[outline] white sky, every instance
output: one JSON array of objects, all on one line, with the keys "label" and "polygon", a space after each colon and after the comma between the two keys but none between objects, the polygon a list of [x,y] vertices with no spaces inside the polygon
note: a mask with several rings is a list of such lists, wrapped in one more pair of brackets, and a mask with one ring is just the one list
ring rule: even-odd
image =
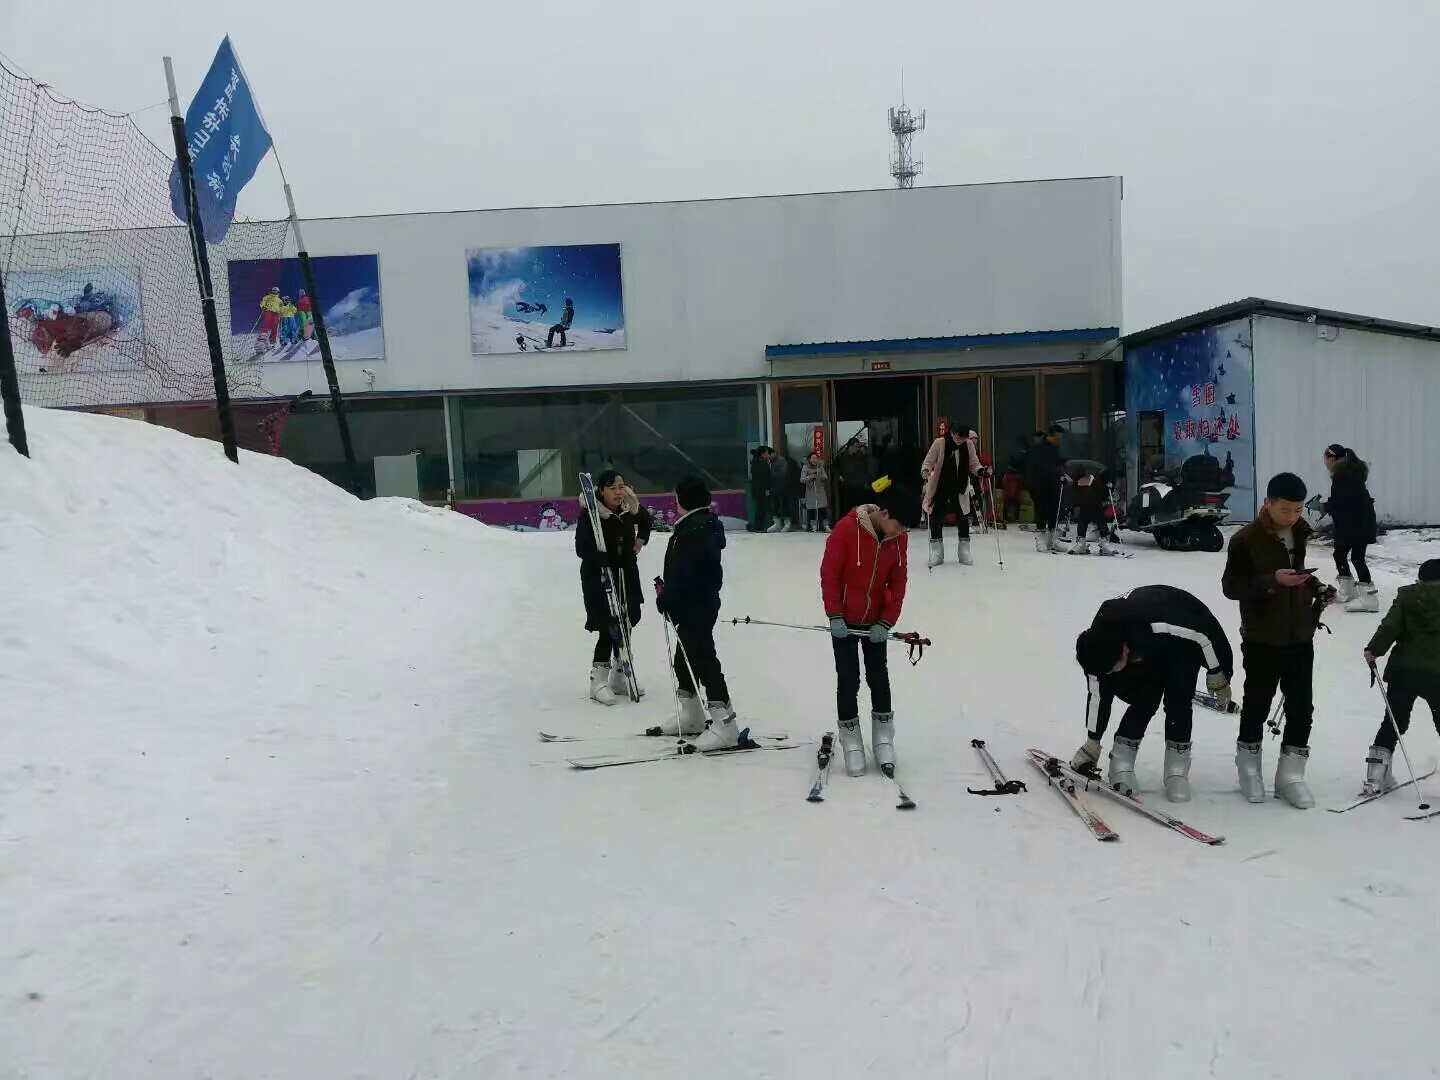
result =
[{"label": "white sky", "polygon": [[[0,49],[29,73],[71,97],[124,112],[165,98],[161,55],[174,55],[185,105],[224,34],[231,33],[296,190],[302,216],[688,198],[889,187],[885,109],[897,101],[902,67],[908,103],[928,110],[930,128],[919,140],[926,184],[1123,174],[1125,324],[1129,331],[1248,294],[1431,324],[1440,323],[1440,273],[1434,255],[1440,227],[1440,4],[1432,0],[1212,0],[1202,3],[1143,0],[930,0],[740,0],[695,4],[671,0],[542,0],[506,5],[436,0],[257,3],[75,0],[58,23],[17,2],[0,5]],[[270,164],[241,196],[243,214],[283,216],[283,198]],[[171,145],[163,107],[138,118],[161,146]]]}]

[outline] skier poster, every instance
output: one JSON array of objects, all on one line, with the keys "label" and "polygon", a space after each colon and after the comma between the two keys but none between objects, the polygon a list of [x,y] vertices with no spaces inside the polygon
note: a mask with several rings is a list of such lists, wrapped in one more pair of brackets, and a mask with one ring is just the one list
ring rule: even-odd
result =
[{"label": "skier poster", "polygon": [[1252,335],[1250,321],[1246,319],[1192,331],[1126,350],[1126,396],[1128,408],[1127,454],[1137,481],[1141,482],[1158,472],[1172,470],[1194,455],[1208,455],[1218,459],[1230,498],[1228,504],[1233,521],[1252,520],[1256,507],[1254,463]]},{"label": "skier poster", "polygon": [[16,270],[7,275],[5,285],[9,321],[17,368],[21,374],[70,374],[137,370],[142,366],[144,333],[141,318],[141,287],[138,267],[92,266],[42,270]]},{"label": "skier poster", "polygon": [[[314,334],[313,314],[317,300],[306,293],[298,259],[232,260],[227,267],[230,296],[232,355],[260,363],[305,360],[319,354]],[[377,255],[312,256],[311,263],[334,358],[338,360],[384,360],[385,351]]]},{"label": "skier poster", "polygon": [[620,244],[589,245],[473,249],[467,252],[472,355],[484,355],[558,351],[577,352],[626,349]]}]

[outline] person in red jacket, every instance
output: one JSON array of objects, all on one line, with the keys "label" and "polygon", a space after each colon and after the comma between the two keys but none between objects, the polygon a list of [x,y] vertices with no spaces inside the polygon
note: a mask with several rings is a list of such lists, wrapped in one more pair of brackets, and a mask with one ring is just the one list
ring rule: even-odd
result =
[{"label": "person in red jacket", "polygon": [[885,487],[873,502],[859,505],[837,522],[825,545],[820,574],[824,608],[830,627],[836,667],[839,735],[848,775],[859,776],[866,771],[865,747],[859,723],[858,695],[862,652],[872,708],[872,750],[877,767],[894,766],[893,720],[886,651],[888,638],[901,613],[906,590],[908,541],[898,494]]}]

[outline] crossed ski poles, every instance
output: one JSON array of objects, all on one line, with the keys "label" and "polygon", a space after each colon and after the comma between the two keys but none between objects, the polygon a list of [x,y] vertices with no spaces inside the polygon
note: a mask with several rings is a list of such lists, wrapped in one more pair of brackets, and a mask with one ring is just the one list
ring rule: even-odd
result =
[{"label": "crossed ski poles", "polygon": [[[887,635],[888,639],[900,642],[909,646],[908,657],[913,667],[923,657],[924,649],[933,644],[930,640],[915,632],[900,632],[892,630]],[[729,619],[732,626],[746,625],[765,626],[831,634],[829,626],[802,624],[757,619],[747,616]],[[854,637],[869,637],[869,632],[864,630],[848,629],[848,635]]]}]

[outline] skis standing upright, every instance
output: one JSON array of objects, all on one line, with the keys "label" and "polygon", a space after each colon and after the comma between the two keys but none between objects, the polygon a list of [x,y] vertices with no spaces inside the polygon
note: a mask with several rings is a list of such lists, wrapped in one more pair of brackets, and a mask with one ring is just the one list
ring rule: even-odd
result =
[{"label": "skis standing upright", "polygon": [[609,631],[626,680],[628,693],[632,701],[638,702],[641,696],[633,665],[630,626],[623,588],[623,575],[617,575],[609,560],[593,480],[589,473],[581,472],[579,478],[581,492],[589,517],[594,539],[602,560],[602,576],[611,617]]}]

